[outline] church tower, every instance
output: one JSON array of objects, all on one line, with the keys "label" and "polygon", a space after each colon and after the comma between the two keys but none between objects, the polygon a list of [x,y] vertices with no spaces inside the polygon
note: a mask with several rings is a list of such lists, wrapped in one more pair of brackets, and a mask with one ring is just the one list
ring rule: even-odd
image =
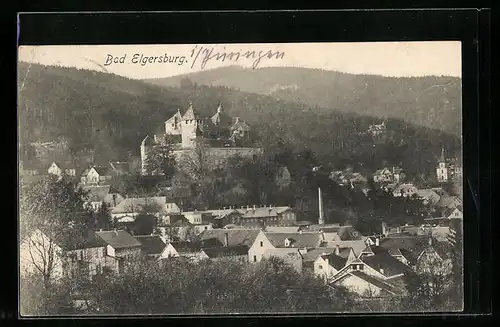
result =
[{"label": "church tower", "polygon": [[195,112],[191,102],[189,107],[182,118],[181,124],[182,140],[182,148],[193,148],[195,144],[197,137],[201,136],[200,127],[201,129],[201,121]]},{"label": "church tower", "polygon": [[438,162],[438,166],[436,170],[437,180],[442,183],[448,181],[448,170],[446,166],[444,150],[444,148],[442,148],[441,154],[440,158]]}]

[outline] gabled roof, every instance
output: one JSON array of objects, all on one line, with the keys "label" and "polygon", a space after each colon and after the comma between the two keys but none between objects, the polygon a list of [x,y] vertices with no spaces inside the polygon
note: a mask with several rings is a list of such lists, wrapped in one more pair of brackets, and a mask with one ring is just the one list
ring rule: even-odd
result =
[{"label": "gabled roof", "polygon": [[393,295],[399,295],[403,293],[403,290],[400,289],[391,283],[376,277],[372,276],[369,275],[361,271],[358,271],[354,270],[349,273],[377,287],[384,291],[385,291]]},{"label": "gabled roof", "polygon": [[180,109],[178,109],[176,113],[166,121],[165,122],[165,123],[169,123],[175,120],[176,117],[178,120],[178,122],[180,122],[182,118],[182,116],[180,112]]},{"label": "gabled roof", "polygon": [[162,241],[160,237],[155,235],[137,235],[136,234],[135,239],[141,243],[143,252],[149,255],[159,255],[163,251],[166,246],[166,244]]},{"label": "gabled roof", "polygon": [[298,226],[292,227],[277,227],[267,226],[265,230],[266,232],[279,233],[296,233],[299,231],[299,227]]},{"label": "gabled roof", "polygon": [[[320,257],[324,260],[328,260],[328,263],[337,270],[339,270],[345,267],[347,262],[348,256],[349,255],[345,256],[337,255],[335,253],[331,253],[327,255],[323,255]],[[348,251],[350,250],[349,248]]]},{"label": "gabled roof", "polygon": [[81,231],[73,229],[68,228],[64,232],[58,233],[55,236],[54,242],[58,245],[64,250],[69,251],[79,249],[102,247],[104,247],[107,245],[101,238],[97,237],[95,231]]},{"label": "gabled roof", "polygon": [[338,245],[341,248],[352,248],[356,256],[359,256],[363,250],[366,246],[365,242],[365,238],[363,236],[363,238],[359,240],[349,241],[334,241],[322,242],[322,246],[334,248]]},{"label": "gabled roof", "polygon": [[316,225],[309,228],[312,231],[322,231],[328,233],[337,233],[342,241],[353,241],[362,239],[362,235],[355,229],[351,226],[346,225],[344,226],[331,226],[325,225],[324,227],[320,225]]},{"label": "gabled roof", "polygon": [[226,233],[228,237],[228,246],[241,245],[245,245],[249,247],[253,244],[257,236],[260,232],[260,230],[254,229],[214,229],[210,230],[205,230],[198,236],[200,240],[204,240],[216,238],[221,244],[225,244],[224,243]]},{"label": "gabled roof", "polygon": [[176,242],[169,242],[175,250],[182,253],[189,253],[200,252],[203,248],[222,247],[223,243],[221,243],[218,239],[214,238],[211,238],[202,240],[190,242],[186,241]]},{"label": "gabled roof", "polygon": [[336,252],[334,246],[333,248],[327,247],[329,248],[323,247],[319,247],[321,248],[314,248],[309,250],[305,253],[302,254],[303,260],[305,262],[314,262],[316,259],[324,254],[328,254]]},{"label": "gabled roof", "polygon": [[203,248],[202,251],[210,258],[216,258],[232,256],[236,256],[247,255],[248,253],[249,247],[245,245],[235,245],[233,246],[223,247],[219,247]]},{"label": "gabled roof", "polygon": [[213,124],[216,125],[228,127],[232,125],[232,118],[226,113],[220,109],[220,111],[218,108],[218,110],[210,119]]},{"label": "gabled roof", "polygon": [[118,230],[116,231],[104,231],[96,232],[97,236],[99,236],[102,240],[115,249],[134,248],[142,246],[140,242],[135,239],[131,234],[124,230]]},{"label": "gabled roof", "polygon": [[404,264],[397,259],[392,256],[387,252],[381,252],[374,255],[364,257],[362,260],[365,264],[377,271],[380,271],[382,268],[384,272],[383,274],[388,277],[404,273],[408,271],[409,267]]},{"label": "gabled roof", "polygon": [[285,247],[285,240],[289,239],[293,240],[290,245],[290,247],[297,248],[315,248],[320,246],[321,240],[321,234],[313,232],[293,233],[272,233],[266,232],[265,234],[266,236],[274,247],[281,248]]},{"label": "gabled roof", "polygon": [[101,176],[110,176],[112,173],[112,168],[109,166],[93,166],[95,167],[91,167]]}]

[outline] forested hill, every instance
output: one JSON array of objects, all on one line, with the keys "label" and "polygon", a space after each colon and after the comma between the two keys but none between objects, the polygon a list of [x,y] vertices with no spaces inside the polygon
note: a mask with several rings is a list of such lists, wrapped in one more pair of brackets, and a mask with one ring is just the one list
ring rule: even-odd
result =
[{"label": "forested hill", "polygon": [[389,163],[399,164],[415,174],[432,172],[443,145],[449,154],[460,151],[460,140],[456,137],[439,131],[412,125],[396,119],[386,120],[387,134],[375,139],[364,134],[372,123],[381,123],[377,118],[347,114],[299,103],[283,101],[270,96],[259,95],[227,88],[189,85],[179,88],[165,88],[110,74],[72,68],[32,65],[27,75],[28,64],[21,63],[19,67],[19,86],[24,85],[20,91],[19,118],[21,143],[36,141],[50,141],[62,136],[68,139],[73,148],[88,147],[96,150],[96,156],[102,159],[121,159],[129,154],[138,155],[140,142],[145,136],[163,128],[163,123],[180,108],[182,112],[187,108],[188,102],[192,101],[197,111],[204,116],[212,115],[220,103],[230,115],[241,117],[250,123],[264,146],[272,146],[282,139],[296,151],[311,149],[319,159],[336,165],[351,164],[370,169],[379,168],[387,159]]},{"label": "forested hill", "polygon": [[248,92],[272,96],[279,99],[303,103],[314,106],[319,106],[329,110],[334,109],[342,112],[355,113],[377,117],[389,117],[401,119],[411,123],[448,132],[458,136],[461,135],[461,79],[456,77],[442,77],[434,76],[399,78],[370,75],[358,75],[315,69],[288,67],[280,67],[252,69],[246,69],[236,66],[226,67],[167,78],[145,80],[150,83],[163,86],[178,86],[186,77],[194,83],[206,85],[222,85]]}]

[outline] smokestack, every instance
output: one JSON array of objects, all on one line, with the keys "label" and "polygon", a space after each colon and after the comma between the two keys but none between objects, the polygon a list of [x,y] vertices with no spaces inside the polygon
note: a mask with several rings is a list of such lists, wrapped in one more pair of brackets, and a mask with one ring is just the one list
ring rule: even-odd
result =
[{"label": "smokestack", "polygon": [[228,247],[228,235],[227,231],[224,235],[224,246],[227,247]]},{"label": "smokestack", "polygon": [[323,205],[321,189],[322,188],[318,187],[318,195],[319,213],[319,224],[322,225],[324,224],[324,220]]},{"label": "smokestack", "polygon": [[335,253],[337,256],[340,255],[340,248],[338,244],[337,244],[335,249]]}]

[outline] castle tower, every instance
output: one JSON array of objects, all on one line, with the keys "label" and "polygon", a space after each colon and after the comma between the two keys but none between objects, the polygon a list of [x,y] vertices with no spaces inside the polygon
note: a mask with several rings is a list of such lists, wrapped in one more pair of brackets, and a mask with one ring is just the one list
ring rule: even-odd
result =
[{"label": "castle tower", "polygon": [[436,170],[437,180],[442,183],[448,181],[448,170],[446,166],[444,150],[444,146],[442,149],[440,158],[438,162],[438,166]]},{"label": "castle tower", "polygon": [[201,136],[200,129],[201,121],[198,116],[197,116],[191,103],[189,107],[182,118],[181,124],[182,140],[182,148],[193,148],[197,137]]},{"label": "castle tower", "polygon": [[146,136],[141,143],[140,149],[141,155],[141,174],[144,175],[149,175],[150,173],[150,168],[148,162],[148,156],[152,147],[154,142],[153,141],[149,136]]}]

